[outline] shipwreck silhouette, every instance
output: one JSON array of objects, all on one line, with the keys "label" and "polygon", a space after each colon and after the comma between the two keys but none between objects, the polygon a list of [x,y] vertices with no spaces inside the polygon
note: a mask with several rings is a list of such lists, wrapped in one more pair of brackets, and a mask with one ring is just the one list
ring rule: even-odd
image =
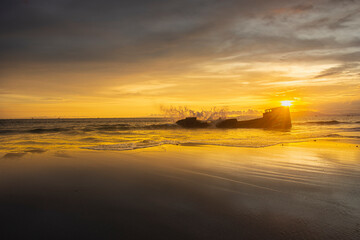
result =
[{"label": "shipwreck silhouette", "polygon": [[218,128],[254,128],[277,129],[289,129],[292,127],[291,118],[290,114],[289,107],[276,107],[278,108],[273,108],[265,110],[262,118],[253,119],[251,120],[239,121],[236,119],[227,119],[223,120],[219,119],[219,120],[213,122],[209,121],[203,121],[199,120],[195,117],[190,117],[180,120],[176,122],[179,126],[186,128],[205,128],[214,126]]}]

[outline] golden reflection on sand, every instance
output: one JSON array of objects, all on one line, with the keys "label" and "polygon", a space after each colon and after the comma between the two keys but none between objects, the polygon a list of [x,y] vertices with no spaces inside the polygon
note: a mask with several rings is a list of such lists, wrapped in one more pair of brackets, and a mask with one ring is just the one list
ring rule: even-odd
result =
[{"label": "golden reflection on sand", "polygon": [[[25,208],[26,212],[18,213],[20,226],[26,227],[26,219],[51,211],[65,216],[48,221],[37,220],[34,224],[60,224],[70,228],[79,235],[91,233],[93,228],[99,227],[99,233],[107,230],[101,223],[115,224],[124,234],[141,234],[131,230],[131,223],[125,223],[129,218],[136,222],[139,230],[152,226],[151,231],[154,235],[160,228],[172,229],[180,227],[179,232],[192,236],[201,230],[201,237],[212,236],[217,239],[224,230],[231,240],[235,236],[263,240],[265,236],[274,239],[311,239],[341,239],[346,235],[346,239],[355,239],[360,235],[357,231],[360,218],[360,188],[358,183],[360,179],[360,150],[353,144],[343,142],[318,140],[304,143],[294,143],[262,148],[240,148],[197,145],[193,146],[182,146],[166,145],[150,148],[127,151],[52,150],[40,153],[29,152],[19,158],[2,158],[0,162],[0,207],[5,213],[2,220],[15,212],[11,208]],[[84,218],[90,225],[72,222],[68,219],[83,218],[84,210],[97,218]],[[172,232],[165,231],[164,235],[176,239]],[[91,227],[84,232],[85,225]],[[190,223],[185,228],[184,221]],[[116,225],[116,221],[123,224]],[[117,219],[115,222],[108,219]]]}]

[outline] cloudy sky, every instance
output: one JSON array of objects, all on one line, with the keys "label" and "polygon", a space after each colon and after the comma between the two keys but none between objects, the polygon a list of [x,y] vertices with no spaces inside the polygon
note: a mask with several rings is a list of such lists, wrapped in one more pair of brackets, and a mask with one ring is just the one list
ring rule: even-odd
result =
[{"label": "cloudy sky", "polygon": [[265,108],[279,105],[280,100],[293,100],[293,110],[312,110],[335,113],[360,113],[360,0],[187,0],[110,0],[104,1],[86,0],[6,0],[1,2],[0,15],[0,118],[39,117],[120,117],[143,116],[159,113],[160,105],[187,106],[198,108],[216,106],[226,106],[233,110],[241,110],[251,108],[261,110]]}]

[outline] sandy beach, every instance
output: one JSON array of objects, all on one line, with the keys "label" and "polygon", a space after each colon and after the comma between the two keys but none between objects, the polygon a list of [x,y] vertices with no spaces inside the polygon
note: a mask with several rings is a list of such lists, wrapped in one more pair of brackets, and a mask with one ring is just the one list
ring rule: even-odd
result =
[{"label": "sandy beach", "polygon": [[285,144],[262,148],[239,148],[196,145],[190,146],[177,146],[169,145],[129,151],[53,150],[45,151],[37,150],[21,153],[3,153],[0,162],[0,233],[2,239],[194,239],[360,239],[360,150],[355,143],[347,142],[318,140],[309,142]]},{"label": "sandy beach", "polygon": [[34,151],[23,153],[3,153],[0,163],[0,207],[1,235],[6,239],[76,239],[80,238],[95,239],[304,239],[360,239],[360,186],[360,149],[354,144],[335,141],[318,141],[289,144],[263,148],[242,148],[203,146],[165,146],[121,152],[90,151],[86,150],[72,151]]}]

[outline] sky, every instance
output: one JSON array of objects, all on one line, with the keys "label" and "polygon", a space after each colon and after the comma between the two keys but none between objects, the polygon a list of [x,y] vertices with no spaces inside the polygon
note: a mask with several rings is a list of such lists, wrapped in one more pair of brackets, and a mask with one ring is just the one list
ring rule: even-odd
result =
[{"label": "sky", "polygon": [[186,106],[194,108],[226,107],[232,111],[248,109],[262,110],[266,108],[278,106],[282,100],[293,100],[292,110],[297,111],[316,111],[330,113],[360,113],[360,0],[186,0],[110,0],[104,1],[86,0],[3,0],[0,9],[0,118],[61,117],[131,117],[154,116],[160,113],[161,106]]}]

